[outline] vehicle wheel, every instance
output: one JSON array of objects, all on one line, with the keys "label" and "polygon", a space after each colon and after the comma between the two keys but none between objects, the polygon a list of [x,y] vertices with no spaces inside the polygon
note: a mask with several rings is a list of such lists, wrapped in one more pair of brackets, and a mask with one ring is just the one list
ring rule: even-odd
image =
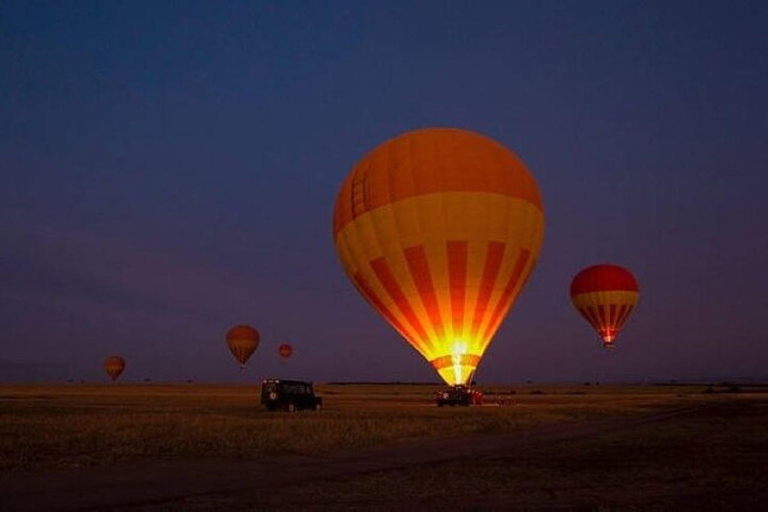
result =
[{"label": "vehicle wheel", "polygon": [[286,410],[289,412],[294,412],[296,411],[296,407],[293,403],[289,403],[288,405],[287,403]]},{"label": "vehicle wheel", "polygon": [[314,410],[316,411],[320,411],[322,408],[322,404],[320,403],[316,403],[314,406]]}]

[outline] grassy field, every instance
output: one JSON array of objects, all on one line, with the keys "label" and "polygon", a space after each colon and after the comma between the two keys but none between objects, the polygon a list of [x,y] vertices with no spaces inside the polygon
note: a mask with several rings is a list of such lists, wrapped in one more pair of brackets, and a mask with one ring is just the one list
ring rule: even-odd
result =
[{"label": "grassy field", "polygon": [[648,413],[685,404],[731,399],[734,394],[704,394],[705,386],[541,386],[483,387],[488,405],[503,399],[504,405],[466,408],[438,408],[432,405],[432,395],[439,387],[415,385],[321,385],[316,387],[326,406],[322,412],[270,413],[258,404],[258,386],[160,385],[66,385],[0,386],[0,470],[4,472],[102,465],[137,459],[222,458],[253,457],[278,454],[315,454],[334,450],[376,446],[416,439],[518,431],[552,424]]},{"label": "grassy field", "polygon": [[666,421],[588,438],[556,442],[521,452],[469,458],[445,463],[420,465],[406,469],[377,472],[339,481],[326,481],[292,487],[283,493],[243,496],[212,496],[186,500],[163,510],[299,510],[320,502],[327,505],[316,510],[437,510],[449,504],[452,510],[668,510],[672,511],[731,510],[765,510],[768,499],[765,478],[768,467],[768,395],[739,396]]}]

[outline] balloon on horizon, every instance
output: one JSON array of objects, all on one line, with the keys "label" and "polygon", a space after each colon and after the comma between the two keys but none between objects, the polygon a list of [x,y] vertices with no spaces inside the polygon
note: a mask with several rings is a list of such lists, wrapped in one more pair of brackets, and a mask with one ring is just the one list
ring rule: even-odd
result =
[{"label": "balloon on horizon", "polygon": [[544,214],[539,188],[530,172],[516,155],[496,141],[474,132],[451,128],[428,128],[405,133],[378,146],[358,162],[343,182],[334,208],[333,233],[336,249],[346,273],[360,294],[429,362],[445,382],[452,385],[469,383],[485,352],[536,264],[543,238]]},{"label": "balloon on horizon", "polygon": [[226,335],[226,341],[228,348],[240,365],[240,369],[244,369],[246,363],[258,347],[260,340],[259,332],[254,328],[249,325],[238,325],[230,328]]},{"label": "balloon on horizon", "polygon": [[120,356],[114,355],[105,359],[104,363],[104,367],[106,372],[112,381],[114,382],[121,376],[124,371],[126,367],[126,362],[124,358]]},{"label": "balloon on horizon", "polygon": [[575,307],[597,332],[603,342],[604,348],[611,349],[615,347],[617,336],[634,308],[639,298],[639,288],[636,280],[630,271],[620,266],[609,264],[601,264],[588,267],[582,270],[573,278],[570,288],[571,299]]}]

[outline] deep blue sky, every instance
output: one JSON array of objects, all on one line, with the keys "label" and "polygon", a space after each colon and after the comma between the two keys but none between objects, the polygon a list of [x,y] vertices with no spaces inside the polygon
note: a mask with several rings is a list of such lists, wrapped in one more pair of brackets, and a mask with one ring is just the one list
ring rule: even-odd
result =
[{"label": "deep blue sky", "polygon": [[[768,328],[764,320],[768,282],[768,168],[768,4],[761,2],[164,2],[19,2],[0,3],[0,377],[102,379],[101,360],[115,352],[128,358],[127,379],[246,380],[269,374],[301,376],[318,380],[436,380],[436,373],[354,292],[335,256],[331,236],[331,211],[339,184],[356,161],[378,144],[404,131],[427,126],[455,126],[484,133],[507,145],[527,163],[541,187],[546,210],[546,237],[538,266],[476,374],[481,381],[768,377]],[[572,275],[585,265],[608,261],[632,268],[642,287],[641,301],[612,354],[603,353],[597,337],[571,307],[567,291]],[[258,326],[264,339],[246,376],[240,375],[222,340],[228,326],[244,322]],[[280,365],[275,348],[284,340],[296,347],[290,365]]]}]

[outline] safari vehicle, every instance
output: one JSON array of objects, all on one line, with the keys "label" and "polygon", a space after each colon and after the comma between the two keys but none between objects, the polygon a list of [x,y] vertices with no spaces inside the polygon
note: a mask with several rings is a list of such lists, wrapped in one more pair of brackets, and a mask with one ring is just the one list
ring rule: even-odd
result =
[{"label": "safari vehicle", "polygon": [[436,395],[436,402],[438,407],[442,407],[445,405],[454,406],[458,405],[462,406],[477,405],[481,405],[482,403],[483,396],[481,392],[462,385],[455,385],[438,392]]},{"label": "safari vehicle", "polygon": [[261,404],[265,405],[268,410],[273,411],[279,409],[283,409],[292,412],[298,409],[308,409],[321,410],[322,406],[322,398],[315,396],[312,382],[276,379],[267,379],[262,381],[261,396]]}]

